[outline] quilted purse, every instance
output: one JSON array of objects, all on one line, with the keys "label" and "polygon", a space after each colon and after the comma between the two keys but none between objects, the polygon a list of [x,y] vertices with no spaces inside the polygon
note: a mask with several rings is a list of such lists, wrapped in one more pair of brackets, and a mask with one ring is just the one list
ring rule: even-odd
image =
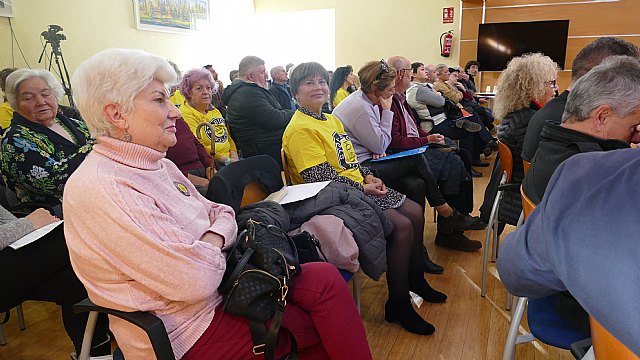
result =
[{"label": "quilted purse", "polygon": [[[254,344],[253,351],[255,355],[264,354],[267,360],[274,359],[276,342],[286,301],[289,282],[302,271],[298,260],[296,247],[290,236],[276,226],[268,225],[249,219],[246,224],[246,230],[240,233],[236,245],[227,255],[227,267],[220,291],[225,299],[224,310],[229,313],[248,318]],[[291,339],[291,350],[286,359],[297,359],[297,343],[291,333],[283,327],[288,333]],[[271,319],[271,325],[267,333],[264,322]]]}]

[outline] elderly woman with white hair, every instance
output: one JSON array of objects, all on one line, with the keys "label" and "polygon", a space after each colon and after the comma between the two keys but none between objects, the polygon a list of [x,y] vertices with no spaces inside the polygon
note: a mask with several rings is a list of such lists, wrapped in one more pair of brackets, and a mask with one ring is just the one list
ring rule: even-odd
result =
[{"label": "elderly woman with white hair", "polygon": [[[219,288],[226,268],[225,253],[235,243],[237,228],[234,211],[229,207],[211,202],[201,196],[175,165],[163,157],[168,148],[176,143],[175,124],[181,113],[170,101],[166,85],[175,81],[175,73],[164,59],[138,50],[109,49],[95,55],[78,66],[72,80],[76,102],[96,141],[93,151],[68,182],[64,195],[65,229],[72,265],[94,304],[126,311],[147,311],[157,316],[164,322],[176,359],[247,359],[255,357],[247,319],[224,312]],[[326,263],[302,264],[303,271],[291,284],[282,322],[296,337],[302,358],[314,359],[327,358],[371,358],[363,325],[347,287],[334,266]],[[150,343],[142,331],[129,323],[113,318],[110,326],[126,359],[148,359],[154,357]],[[281,357],[288,349],[288,338],[282,337],[275,354]]]},{"label": "elderly woman with white hair", "polygon": [[64,91],[51,72],[39,69],[19,69],[10,74],[6,80],[6,95],[8,103],[14,110],[10,126],[2,139],[0,151],[0,167],[7,186],[16,192],[21,202],[33,202],[55,206],[61,203],[64,186],[67,180],[91,150],[89,131],[82,121],[67,117],[58,111],[58,102],[64,96]]}]

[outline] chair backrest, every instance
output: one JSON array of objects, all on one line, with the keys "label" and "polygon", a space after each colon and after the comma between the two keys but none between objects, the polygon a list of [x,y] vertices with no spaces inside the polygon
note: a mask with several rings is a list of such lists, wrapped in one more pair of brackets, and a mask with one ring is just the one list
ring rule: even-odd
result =
[{"label": "chair backrest", "polygon": [[506,182],[509,183],[511,179],[513,171],[513,158],[512,153],[509,147],[505,144],[499,140],[497,142],[498,146],[498,150],[500,158],[500,163],[501,173],[506,173],[507,175]]},{"label": "chair backrest", "polygon": [[212,201],[230,206],[237,212],[240,207],[263,199],[269,194],[279,190],[283,187],[283,183],[279,167],[276,161],[267,155],[259,155],[232,163],[224,167],[212,178],[206,197]]},{"label": "chair backrest", "polygon": [[592,341],[596,359],[636,360],[639,360],[640,358],[632,352],[623,344],[610,333],[592,317],[590,317],[591,333]]},{"label": "chair backrest", "polygon": [[259,180],[255,180],[245,186],[241,203],[241,207],[252,204],[256,202],[264,200],[270,193],[268,192]]},{"label": "chair backrest", "polygon": [[531,163],[529,161],[523,160],[523,166],[525,176],[531,166]]},{"label": "chair backrest", "polygon": [[524,214],[524,219],[526,220],[527,218],[535,208],[536,204],[525,194],[523,189],[521,185],[520,189],[522,201],[523,210]]},{"label": "chair backrest", "polygon": [[284,176],[286,185],[290,185],[292,184],[291,179],[289,172],[288,162],[283,148],[281,148],[281,160],[283,167]]}]

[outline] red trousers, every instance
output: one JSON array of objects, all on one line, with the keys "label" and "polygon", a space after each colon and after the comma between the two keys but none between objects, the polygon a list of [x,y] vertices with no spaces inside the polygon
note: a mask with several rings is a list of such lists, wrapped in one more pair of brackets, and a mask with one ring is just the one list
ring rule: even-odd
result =
[{"label": "red trousers", "polygon": [[[363,325],[347,286],[334,265],[326,263],[310,263],[302,265],[302,273],[291,282],[283,317],[282,324],[292,332],[298,343],[301,359],[372,359]],[[252,351],[253,345],[247,319],[223,312],[221,306],[216,309],[216,315],[206,331],[182,359],[187,360],[216,359],[259,359],[264,356],[255,356]],[[288,337],[281,332],[276,353],[277,358],[283,356],[290,348]]]}]

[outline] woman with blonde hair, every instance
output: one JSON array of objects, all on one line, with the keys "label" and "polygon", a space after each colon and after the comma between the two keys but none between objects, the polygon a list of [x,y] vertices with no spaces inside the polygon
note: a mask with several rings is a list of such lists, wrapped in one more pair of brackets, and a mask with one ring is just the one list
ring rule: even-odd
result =
[{"label": "woman with blonde hair", "polygon": [[[551,58],[540,53],[531,53],[512,59],[500,76],[496,85],[499,90],[496,95],[494,109],[494,116],[502,121],[497,127],[497,138],[511,149],[513,160],[513,174],[510,182],[520,183],[524,177],[523,165],[521,156],[525,135],[529,121],[533,115],[549,101],[553,98],[557,89],[556,78],[559,67]],[[500,222],[515,225],[522,209],[520,193],[517,188],[516,190],[506,190],[504,199],[500,206],[499,217]],[[495,192],[500,175],[498,171],[494,170],[487,191]],[[496,196],[485,193],[485,200],[481,211],[488,212]]]}]

